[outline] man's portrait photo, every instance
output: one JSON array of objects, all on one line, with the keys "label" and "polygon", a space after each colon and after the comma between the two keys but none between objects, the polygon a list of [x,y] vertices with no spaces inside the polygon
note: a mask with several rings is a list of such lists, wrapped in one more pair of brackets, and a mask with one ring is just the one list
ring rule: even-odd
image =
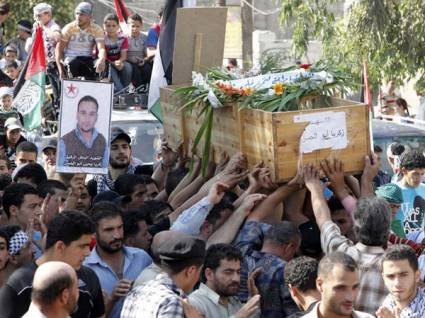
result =
[{"label": "man's portrait photo", "polygon": [[[105,84],[111,86],[107,83],[100,83],[76,81],[64,81],[60,128],[60,135],[58,147],[57,172],[70,172],[103,173],[107,170],[109,162],[109,130],[110,124],[111,102],[112,97],[105,98]],[[93,87],[97,85],[102,85],[94,90]],[[92,86],[92,89],[87,89],[87,85]],[[105,122],[105,114],[109,114]]]}]

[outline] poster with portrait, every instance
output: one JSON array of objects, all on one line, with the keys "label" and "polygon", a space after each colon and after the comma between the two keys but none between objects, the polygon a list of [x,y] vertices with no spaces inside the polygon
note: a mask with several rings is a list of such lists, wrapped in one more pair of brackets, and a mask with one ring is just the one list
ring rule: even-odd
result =
[{"label": "poster with portrait", "polygon": [[110,129],[113,98],[113,87],[112,83],[97,82],[76,80],[63,80],[62,85],[61,103],[56,172],[75,173],[106,174],[108,170],[110,142]]}]

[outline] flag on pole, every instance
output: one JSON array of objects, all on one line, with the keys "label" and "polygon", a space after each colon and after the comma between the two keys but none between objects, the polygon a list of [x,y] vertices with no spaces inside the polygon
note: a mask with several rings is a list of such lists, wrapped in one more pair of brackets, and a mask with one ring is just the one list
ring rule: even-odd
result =
[{"label": "flag on pole", "polygon": [[41,107],[43,106],[45,99],[45,80],[46,66],[45,53],[42,34],[42,30],[40,26],[38,26],[35,33],[34,42],[31,50],[15,88],[14,95],[13,106],[23,115],[24,123],[24,127],[28,130],[32,130],[41,126]]},{"label": "flag on pole", "polygon": [[154,58],[152,73],[149,87],[148,106],[149,111],[160,121],[162,122],[162,116],[160,108],[160,88],[172,84],[172,68],[174,48],[175,34],[177,8],[184,7],[191,7],[196,6],[196,1],[192,0],[167,0],[164,11],[159,40],[157,47],[157,52]]},{"label": "flag on pole", "polygon": [[129,14],[127,9],[125,5],[124,4],[123,0],[114,0],[114,3],[119,22],[122,31],[126,36],[130,35],[130,30],[127,21]]}]

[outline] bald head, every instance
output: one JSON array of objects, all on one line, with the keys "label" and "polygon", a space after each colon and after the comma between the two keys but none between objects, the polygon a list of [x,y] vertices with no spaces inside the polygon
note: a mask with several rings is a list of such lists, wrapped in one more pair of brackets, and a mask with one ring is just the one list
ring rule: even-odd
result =
[{"label": "bald head", "polygon": [[68,264],[61,262],[47,262],[37,268],[33,281],[32,300],[38,303],[47,304],[45,305],[51,304],[60,296],[65,289],[70,290],[73,286],[77,285],[78,279],[75,270]]}]

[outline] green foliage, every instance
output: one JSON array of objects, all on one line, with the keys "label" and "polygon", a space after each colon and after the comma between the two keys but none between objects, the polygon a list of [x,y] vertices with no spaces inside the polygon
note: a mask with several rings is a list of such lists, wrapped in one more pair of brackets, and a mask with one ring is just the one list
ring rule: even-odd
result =
[{"label": "green foliage", "polygon": [[[18,21],[24,19],[28,20],[33,22],[33,7],[43,1],[39,0],[9,0],[8,2],[10,6],[10,13],[8,18],[5,23],[6,25],[6,38],[9,39],[16,35],[16,26]],[[73,20],[74,11],[75,5],[75,1],[63,0],[49,0],[45,2],[50,4],[53,8],[53,19],[62,27]]]},{"label": "green foliage", "polygon": [[365,60],[368,64],[370,82],[375,86],[388,79],[405,80],[424,73],[425,67],[425,49],[423,45],[425,38],[425,7],[422,0],[356,0],[344,16],[337,17],[329,8],[339,1],[331,0],[281,0],[282,7],[281,18],[281,24],[292,25],[294,29],[293,37],[294,51],[297,55],[304,55],[308,47],[308,42],[313,39],[321,40],[323,44],[323,58],[335,63],[340,68],[351,72],[360,79],[362,65]]}]

